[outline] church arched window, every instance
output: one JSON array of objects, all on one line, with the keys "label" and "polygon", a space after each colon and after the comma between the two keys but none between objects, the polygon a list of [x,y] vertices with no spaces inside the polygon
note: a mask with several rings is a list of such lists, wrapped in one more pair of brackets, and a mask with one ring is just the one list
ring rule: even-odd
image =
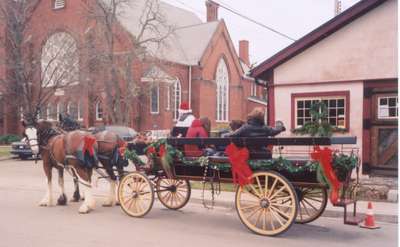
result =
[{"label": "church arched window", "polygon": [[216,120],[220,122],[227,122],[228,120],[229,102],[229,75],[227,66],[223,58],[221,58],[218,64],[216,72],[216,84],[217,110],[216,108],[217,113]]},{"label": "church arched window", "polygon": [[41,60],[41,71],[42,75],[41,81],[42,87],[55,87],[59,88],[65,86],[76,84],[79,80],[79,56],[76,42],[72,36],[65,32],[57,32],[49,37],[42,49]]}]

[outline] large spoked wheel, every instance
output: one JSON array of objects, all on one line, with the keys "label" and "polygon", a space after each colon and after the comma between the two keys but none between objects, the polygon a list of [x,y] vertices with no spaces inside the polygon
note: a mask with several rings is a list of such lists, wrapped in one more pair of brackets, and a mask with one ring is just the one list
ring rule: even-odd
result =
[{"label": "large spoked wheel", "polygon": [[133,172],[125,176],[124,176],[120,182],[118,189],[118,197],[122,210],[127,214],[133,217],[142,217],[148,213],[151,209],[153,205],[154,201],[154,193],[153,186],[150,180],[144,175],[138,172]]},{"label": "large spoked wheel", "polygon": [[270,171],[266,172],[262,172],[254,173],[252,177],[253,183],[243,186],[238,186],[236,193],[236,209],[243,224],[252,231],[258,234],[269,236],[274,236],[285,232],[293,223],[297,215],[297,197],[294,189],[290,182],[287,179],[275,172]]},{"label": "large spoked wheel", "polygon": [[328,198],[327,193],[327,189],[324,187],[306,187],[296,186],[295,190],[297,194],[299,202],[299,209],[298,214],[296,219],[296,223],[305,224],[313,221],[320,217],[324,211],[326,207]]},{"label": "large spoked wheel", "polygon": [[169,209],[177,210],[185,206],[188,202],[190,198],[191,194],[191,188],[190,184],[188,180],[182,180],[162,178],[157,180],[156,185],[156,189],[158,198],[163,205]]}]

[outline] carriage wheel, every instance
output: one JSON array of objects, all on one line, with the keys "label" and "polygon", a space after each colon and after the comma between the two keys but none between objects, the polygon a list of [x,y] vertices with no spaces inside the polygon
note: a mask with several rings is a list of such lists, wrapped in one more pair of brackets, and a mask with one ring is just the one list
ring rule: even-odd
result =
[{"label": "carriage wheel", "polygon": [[154,201],[154,193],[153,186],[150,180],[144,175],[140,173],[136,172],[132,172],[122,178],[119,185],[118,190],[118,197],[122,210],[127,214],[133,217],[141,217],[147,214],[151,209],[153,205]]},{"label": "carriage wheel", "polygon": [[252,231],[258,234],[270,236],[274,236],[285,232],[293,223],[297,214],[297,197],[292,185],[287,179],[275,172],[269,171],[267,172],[260,172],[252,174],[253,183],[238,187],[236,193],[236,209],[243,224]]},{"label": "carriage wheel", "polygon": [[296,219],[296,223],[305,224],[313,221],[317,219],[324,211],[327,204],[328,197],[327,194],[327,189],[324,187],[305,187],[297,186],[295,190],[296,190],[299,202],[299,211]]},{"label": "carriage wheel", "polygon": [[158,198],[162,204],[166,207],[170,209],[175,210],[179,209],[185,206],[188,202],[190,198],[191,192],[191,187],[189,181],[187,180],[165,179],[163,178],[157,180],[156,185],[156,190]]}]

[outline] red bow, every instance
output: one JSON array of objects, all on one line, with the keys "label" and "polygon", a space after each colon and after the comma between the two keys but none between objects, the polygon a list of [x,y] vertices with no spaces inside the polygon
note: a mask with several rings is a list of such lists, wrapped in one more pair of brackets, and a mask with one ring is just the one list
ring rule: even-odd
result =
[{"label": "red bow", "polygon": [[125,154],[126,149],[127,147],[127,143],[124,141],[119,141],[118,143],[119,149],[118,147],[118,151],[121,157],[122,155],[122,158]]},{"label": "red bow", "polygon": [[322,168],[322,170],[330,186],[330,199],[333,204],[337,203],[339,199],[339,195],[340,183],[332,167],[332,152],[333,151],[328,148],[321,149],[319,146],[316,146],[311,154],[311,158],[319,162]]},{"label": "red bow", "polygon": [[233,182],[242,186],[248,184],[252,182],[251,179],[250,179],[253,173],[249,166],[247,162],[249,158],[249,152],[247,148],[239,148],[234,144],[232,143],[226,147],[225,153],[227,154],[231,164],[232,168],[232,174]]},{"label": "red bow", "polygon": [[92,136],[85,136],[84,139],[83,153],[86,153],[84,152],[89,151],[89,153],[92,157],[93,156],[95,152],[94,145],[96,143],[96,139]]}]

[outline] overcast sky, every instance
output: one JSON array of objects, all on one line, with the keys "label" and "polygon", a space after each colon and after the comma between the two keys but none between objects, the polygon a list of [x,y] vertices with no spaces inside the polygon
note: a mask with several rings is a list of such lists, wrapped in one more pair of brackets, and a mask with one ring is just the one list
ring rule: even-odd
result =
[{"label": "overcast sky", "polygon": [[[334,0],[214,0],[220,3],[275,29],[295,39],[300,38],[325,22],[334,17]],[[219,10],[219,18],[224,19],[228,27],[229,32],[236,48],[240,39],[247,39],[250,43],[250,59],[251,63],[259,63],[273,55],[280,50],[289,45],[291,41],[257,25],[227,11],[220,7]],[[202,20],[206,21],[206,13],[205,0],[162,0],[165,2],[191,11],[197,14]],[[342,0],[343,11],[360,0]]]}]

